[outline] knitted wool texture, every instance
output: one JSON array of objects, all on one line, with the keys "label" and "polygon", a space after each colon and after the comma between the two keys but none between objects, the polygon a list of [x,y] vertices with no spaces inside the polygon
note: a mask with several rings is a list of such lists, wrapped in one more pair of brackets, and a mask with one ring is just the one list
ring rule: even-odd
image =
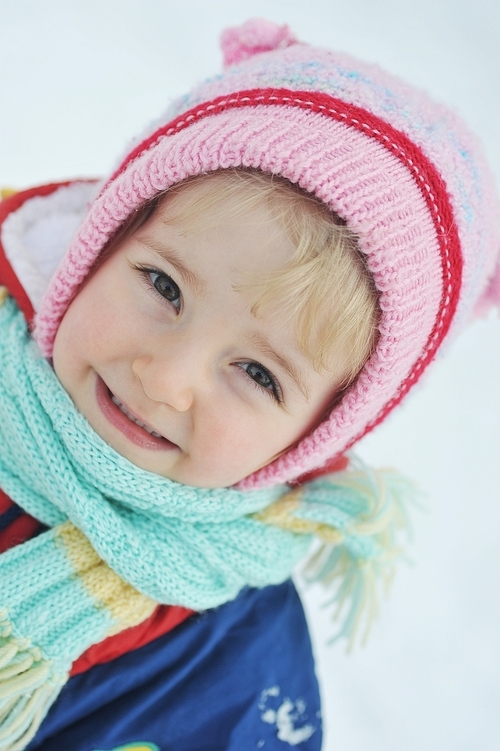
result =
[{"label": "knitted wool texture", "polygon": [[[99,555],[121,576],[157,602],[181,604],[196,610],[212,607],[234,598],[244,585],[261,586],[286,579],[295,563],[307,551],[302,539],[293,540],[279,530],[248,519],[246,515],[263,509],[284,492],[284,487],[251,492],[223,489],[204,490],[185,486],[138,468],[113,450],[99,437],[76,409],[46,360],[37,355],[37,348],[29,336],[24,318],[12,300],[7,300],[0,310],[2,380],[0,386],[0,485],[10,497],[36,518],[52,527],[70,519],[88,538]],[[11,555],[20,555],[15,547]]]},{"label": "knitted wool texture", "polygon": [[[200,611],[233,599],[245,584],[259,587],[284,581],[307,551],[314,533],[329,542],[343,542],[365,560],[378,555],[380,545],[371,539],[372,532],[356,535],[355,520],[365,521],[370,512],[367,502],[356,502],[333,480],[310,482],[292,491],[285,485],[248,492],[230,488],[205,489],[186,486],[138,468],[115,451],[97,435],[75,407],[46,360],[40,357],[15,302],[9,298],[0,305],[0,360],[2,371],[0,386],[0,486],[25,510],[51,528],[72,521],[91,543],[98,555],[120,576],[156,602],[181,605]],[[22,551],[43,547],[44,534],[0,556],[1,566],[26,554]],[[20,576],[30,577],[33,572],[13,569],[18,597],[25,598],[24,586],[19,588]],[[283,506],[283,499],[289,499],[291,504]]]},{"label": "knitted wool texture", "polygon": [[341,605],[347,590],[352,603],[343,632],[352,632],[376,575],[385,572],[394,552],[394,532],[400,522],[390,495],[376,485],[363,488],[324,478],[292,491],[283,487],[245,492],[232,489],[209,490],[184,486],[136,467],[104,443],[78,411],[30,337],[24,316],[0,287],[0,485],[22,508],[53,529],[0,555],[0,749],[14,751],[25,748],[68,677],[72,662],[92,644],[146,619],[158,603],[179,604],[199,611],[232,600],[245,585],[260,587],[285,580],[308,550],[314,534],[327,543],[323,556],[314,565],[314,577],[329,582],[342,576]]},{"label": "knitted wool texture", "polygon": [[291,480],[337,456],[385,417],[418,379],[446,337],[460,330],[475,312],[500,299],[500,272],[497,262],[500,246],[500,213],[494,187],[477,142],[456,115],[380,69],[339,54],[297,43],[287,28],[255,20],[222,35],[228,68],[175,103],[129,151],[92,206],[51,284],[36,318],[36,336],[44,355],[50,355],[57,326],[74,293],[105,244],[132,211],[144,201],[187,177],[219,169],[246,167],[281,175],[316,196],[343,218],[357,237],[380,294],[380,336],[376,350],[357,380],[328,418],[296,447],[242,482],[240,487],[255,488]]}]

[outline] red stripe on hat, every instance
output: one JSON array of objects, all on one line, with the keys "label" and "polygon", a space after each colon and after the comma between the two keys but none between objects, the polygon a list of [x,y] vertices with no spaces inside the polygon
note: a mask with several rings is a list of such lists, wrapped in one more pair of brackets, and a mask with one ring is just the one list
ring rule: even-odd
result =
[{"label": "red stripe on hat", "polygon": [[201,119],[233,109],[263,105],[274,105],[298,108],[320,114],[347,125],[364,134],[380,144],[402,163],[412,176],[424,199],[434,224],[440,251],[443,286],[440,305],[434,326],[425,346],[406,379],[401,384],[397,393],[382,409],[377,416],[363,431],[352,440],[347,448],[378,424],[402,399],[432,360],[449,328],[457,307],[461,287],[463,262],[458,231],[446,186],[440,174],[420,148],[403,133],[381,119],[364,109],[321,92],[307,92],[282,89],[252,89],[222,96],[194,107],[160,128],[133,150],[111,178],[110,183],[126,169],[129,164],[164,138],[173,135]]}]

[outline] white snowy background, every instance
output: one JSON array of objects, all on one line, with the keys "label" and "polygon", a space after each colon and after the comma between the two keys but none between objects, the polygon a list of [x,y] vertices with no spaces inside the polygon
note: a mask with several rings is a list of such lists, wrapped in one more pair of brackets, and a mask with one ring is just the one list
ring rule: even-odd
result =
[{"label": "white snowy background", "polygon": [[[496,0],[248,0],[0,0],[0,184],[21,188],[62,178],[105,175],[129,138],[195,82],[221,69],[217,38],[222,28],[258,16],[290,25],[303,41],[341,49],[379,64],[427,90],[459,111],[481,137],[500,185],[500,3]],[[492,316],[473,325],[433,367],[422,385],[399,411],[360,446],[360,455],[373,464],[395,466],[417,480],[424,493],[425,512],[414,513],[414,540],[410,547],[411,565],[402,565],[367,646],[347,656],[342,647],[325,645],[332,628],[318,592],[307,592],[305,599],[316,651],[324,705],[326,751],[498,751],[500,747],[500,479],[500,320]]]}]

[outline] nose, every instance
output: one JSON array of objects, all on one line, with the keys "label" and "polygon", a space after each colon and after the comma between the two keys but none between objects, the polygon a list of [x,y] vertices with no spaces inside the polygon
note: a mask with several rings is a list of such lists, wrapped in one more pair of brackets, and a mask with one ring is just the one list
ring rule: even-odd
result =
[{"label": "nose", "polygon": [[167,351],[160,351],[138,357],[133,361],[132,368],[133,373],[139,380],[146,395],[155,402],[165,404],[180,412],[186,412],[192,408],[196,395],[202,387],[202,379],[206,366],[202,364],[203,355],[199,347],[169,346]]}]

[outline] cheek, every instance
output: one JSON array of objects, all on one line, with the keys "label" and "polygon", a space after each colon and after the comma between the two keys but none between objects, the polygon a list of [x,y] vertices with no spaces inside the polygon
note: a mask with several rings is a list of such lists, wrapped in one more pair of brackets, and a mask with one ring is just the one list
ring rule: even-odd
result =
[{"label": "cheek", "polygon": [[135,316],[127,316],[127,309],[122,305],[120,296],[113,292],[112,284],[107,286],[105,277],[95,276],[72,302],[62,321],[56,336],[55,351],[59,348],[74,356],[93,360],[107,354],[113,354],[121,347],[127,348],[129,335],[137,323]]},{"label": "cheek", "polygon": [[286,429],[280,416],[247,415],[244,411],[235,409],[230,411],[226,401],[212,417],[207,419],[204,430],[197,434],[197,467],[213,482],[214,478],[219,478],[222,486],[234,485],[253,472],[269,463],[293,441],[293,433],[287,424]]},{"label": "cheek", "polygon": [[72,303],[62,320],[55,338],[53,355],[54,367],[57,375],[60,375],[59,368],[77,368],[81,363],[82,359],[88,360],[90,353],[96,354],[105,335],[105,331],[95,311],[80,304],[78,299]]},{"label": "cheek", "polygon": [[210,433],[210,448],[206,457],[207,461],[206,467],[217,467],[222,471],[230,468],[233,476],[231,484],[235,484],[254,472],[270,463],[300,441],[304,437],[317,427],[331,398],[330,390],[325,388],[325,393],[321,395],[314,407],[310,407],[292,415],[281,410],[270,409],[267,414],[228,413],[226,404],[221,407],[222,415],[212,421]]},{"label": "cheek", "polygon": [[62,320],[55,338],[53,354],[53,364],[56,375],[75,401],[78,397],[78,389],[82,386],[90,372],[91,368],[99,364],[110,350],[109,331],[97,306],[83,292],[71,304]]}]

